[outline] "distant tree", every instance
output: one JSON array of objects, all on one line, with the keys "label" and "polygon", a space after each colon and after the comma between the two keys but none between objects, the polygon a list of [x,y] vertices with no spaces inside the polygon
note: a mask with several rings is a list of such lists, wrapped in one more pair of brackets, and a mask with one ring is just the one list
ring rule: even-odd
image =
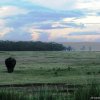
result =
[{"label": "distant tree", "polygon": [[74,49],[70,46],[69,45],[66,49],[68,50],[66,51],[72,51]]},{"label": "distant tree", "polygon": [[86,47],[84,46],[82,46],[81,50],[84,51],[85,51]]},{"label": "distant tree", "polygon": [[16,64],[16,60],[14,58],[10,57],[6,59],[5,60],[5,64],[7,68],[8,72],[8,73],[12,73],[14,70],[14,68]]},{"label": "distant tree", "polygon": [[90,45],[89,50],[90,51],[92,51],[92,47]]},{"label": "distant tree", "polygon": [[65,47],[61,44],[53,42],[44,42],[36,41],[38,42],[28,41],[30,42],[24,41],[20,41],[16,42],[10,41],[0,41],[0,51],[61,51],[66,49],[66,47]]}]

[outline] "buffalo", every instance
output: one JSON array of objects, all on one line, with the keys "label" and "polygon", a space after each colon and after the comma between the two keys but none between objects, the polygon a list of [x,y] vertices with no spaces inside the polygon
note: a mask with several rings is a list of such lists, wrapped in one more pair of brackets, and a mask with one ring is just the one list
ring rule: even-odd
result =
[{"label": "buffalo", "polygon": [[14,58],[10,57],[6,59],[5,60],[5,64],[7,68],[8,73],[12,73],[14,70],[14,68],[16,64],[16,60]]}]

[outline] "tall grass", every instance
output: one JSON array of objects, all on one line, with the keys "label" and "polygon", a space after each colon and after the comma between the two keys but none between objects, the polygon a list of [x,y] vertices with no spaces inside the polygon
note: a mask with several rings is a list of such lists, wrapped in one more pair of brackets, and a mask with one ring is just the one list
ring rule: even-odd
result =
[{"label": "tall grass", "polygon": [[56,91],[53,91],[49,90],[51,91],[45,90],[41,90],[30,93],[27,93],[27,94],[23,91],[24,92],[19,92],[15,90],[3,89],[4,90],[0,90],[0,100],[71,100],[69,99],[68,98],[68,94],[64,93],[60,93]]},{"label": "tall grass", "polygon": [[23,93],[20,92],[19,94],[17,91],[5,89],[1,89],[3,90],[0,90],[0,100],[28,100],[27,96]]},{"label": "tall grass", "polygon": [[32,100],[70,100],[68,99],[69,97],[68,93],[59,92],[58,90],[49,90],[46,88],[42,89],[38,90],[40,91],[34,92],[32,94]]},{"label": "tall grass", "polygon": [[49,89],[44,87],[44,88],[37,89],[36,91],[31,91],[31,93],[27,93],[29,92],[24,90],[22,93],[22,91],[18,91],[14,89],[9,89],[11,90],[7,89],[1,89],[0,92],[0,100],[95,100],[92,98],[100,98],[100,86],[93,83],[90,85],[86,85],[83,87],[77,88],[79,89],[75,90],[76,91],[72,93],[66,92],[62,92],[58,90],[49,90]]},{"label": "tall grass", "polygon": [[[95,98],[100,98],[100,86],[93,83],[91,85],[87,85],[78,89],[75,93],[74,98],[74,100],[94,100],[94,98]],[[96,100],[97,100],[98,99],[96,99]],[[99,100],[100,100],[100,99],[99,99]]]}]

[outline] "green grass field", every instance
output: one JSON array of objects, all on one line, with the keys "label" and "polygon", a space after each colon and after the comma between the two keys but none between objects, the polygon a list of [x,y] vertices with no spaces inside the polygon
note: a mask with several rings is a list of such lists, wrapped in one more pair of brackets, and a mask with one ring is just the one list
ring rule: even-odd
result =
[{"label": "green grass field", "polygon": [[[31,52],[25,51],[19,51],[21,52],[15,51],[17,52],[0,52],[0,84],[15,84],[34,83],[59,83],[78,84],[86,84],[94,80],[94,79],[98,81],[96,82],[100,82],[100,52],[69,52],[63,51],[57,52],[59,51],[47,52],[35,51]],[[7,57],[9,57],[10,56],[15,57],[17,61],[17,64],[13,73],[7,73],[7,71],[4,62]]]}]

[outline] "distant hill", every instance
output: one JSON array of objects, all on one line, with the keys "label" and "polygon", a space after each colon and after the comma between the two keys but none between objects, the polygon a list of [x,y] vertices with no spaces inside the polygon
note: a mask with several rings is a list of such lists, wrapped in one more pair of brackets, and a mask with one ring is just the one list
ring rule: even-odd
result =
[{"label": "distant hill", "polygon": [[79,51],[100,51],[100,42],[63,42],[65,43],[61,43],[66,47],[70,46],[74,49],[72,50]]}]

